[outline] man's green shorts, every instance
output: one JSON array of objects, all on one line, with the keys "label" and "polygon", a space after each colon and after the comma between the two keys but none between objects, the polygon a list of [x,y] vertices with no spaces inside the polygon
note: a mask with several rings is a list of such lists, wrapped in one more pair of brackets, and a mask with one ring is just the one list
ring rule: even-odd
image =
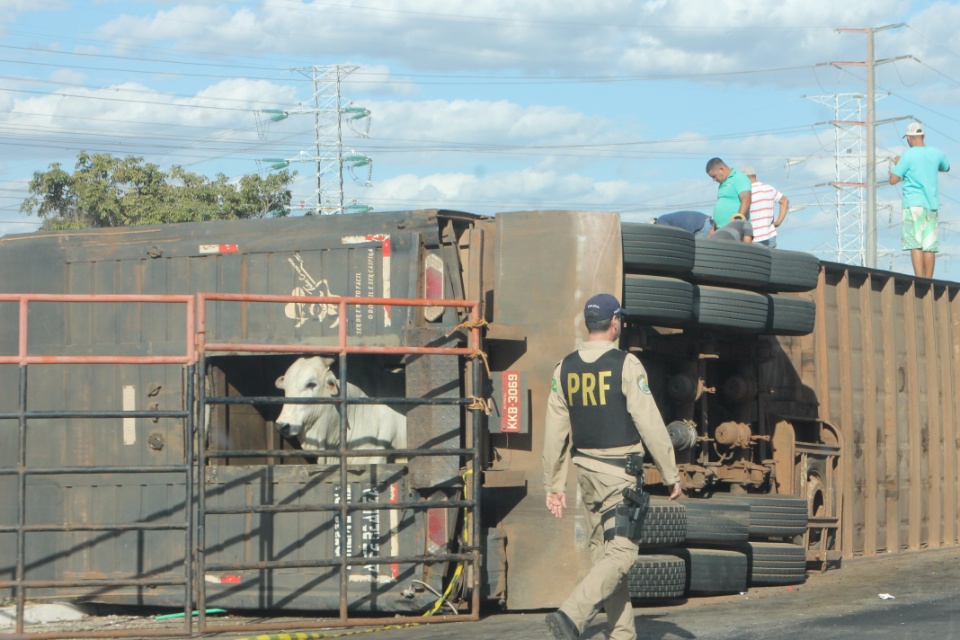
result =
[{"label": "man's green shorts", "polygon": [[938,211],[916,206],[902,209],[903,222],[902,227],[902,249],[907,250],[919,250],[935,253],[939,251],[938,225]]}]

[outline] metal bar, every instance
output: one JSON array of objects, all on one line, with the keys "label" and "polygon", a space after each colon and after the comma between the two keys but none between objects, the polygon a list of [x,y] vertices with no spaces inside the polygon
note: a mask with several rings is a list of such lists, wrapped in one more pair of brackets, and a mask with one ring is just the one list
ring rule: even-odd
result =
[{"label": "metal bar", "polygon": [[[188,412],[183,410],[155,411],[138,411],[30,411],[23,413],[27,419],[81,418],[114,418],[119,419],[131,417],[138,418],[184,418],[188,417]],[[6,414],[0,414],[0,418],[14,419],[18,415]]]},{"label": "metal bar", "polygon": [[472,454],[470,449],[447,449],[441,450],[415,449],[380,449],[376,450],[364,449],[344,449],[340,450],[328,449],[317,449],[315,450],[248,450],[226,451],[212,451],[207,454],[207,458],[235,458],[268,457],[274,456],[281,457],[302,457],[323,456],[332,457],[337,455],[342,451],[346,457],[369,457],[382,455],[385,451],[397,455],[417,457],[463,456]]},{"label": "metal bar", "polygon": [[[345,566],[359,566],[373,564],[381,565],[390,564],[431,564],[467,560],[471,561],[475,560],[475,553],[454,553],[430,555],[387,556],[371,557],[348,557],[342,555],[334,559],[301,560],[283,561],[276,560],[268,561],[207,564],[206,572],[253,571],[272,569],[339,567],[342,571]],[[344,598],[347,592],[343,592]]]},{"label": "metal bar", "polygon": [[[16,566],[15,578],[16,590],[16,616],[15,627],[18,634],[23,634],[26,598],[24,582],[25,576],[25,553],[26,499],[26,419],[24,415],[27,402],[27,370],[26,365],[20,365],[18,371],[19,375],[18,404],[21,413],[18,422],[17,488],[17,509]],[[21,317],[21,337],[25,334],[23,323],[26,319]],[[23,303],[20,308],[23,313],[27,306]]]},{"label": "metal bar", "polygon": [[[882,426],[883,430],[884,489],[881,493],[884,497],[886,532],[885,547],[887,552],[898,553],[900,549],[899,505],[899,473],[898,464],[899,452],[897,432],[897,398],[900,392],[898,385],[898,369],[896,340],[893,332],[886,330],[882,332],[884,417]],[[880,326],[885,327],[897,326],[899,322],[896,317],[895,279],[887,277],[880,294],[881,315]],[[890,491],[889,486],[898,489]]]},{"label": "metal bar", "polygon": [[333,347],[323,347],[314,345],[298,344],[277,345],[250,343],[208,342],[204,342],[204,351],[209,352],[245,352],[268,353],[323,354],[333,355],[338,353],[353,354],[410,354],[417,355],[421,354],[434,355],[472,355],[472,352],[464,348],[428,347],[373,346]]},{"label": "metal bar", "polygon": [[[193,457],[194,453],[193,446],[196,435],[193,409],[195,400],[196,366],[192,364],[186,368],[186,404],[188,415],[184,422],[185,457],[187,462],[185,476],[185,520],[186,530],[184,536],[184,572],[185,582],[184,613],[185,617],[184,626],[187,635],[192,636],[193,617],[191,613],[193,602],[194,560],[193,537],[194,519],[193,514],[194,472]],[[187,333],[188,344],[193,344],[192,334]]]},{"label": "metal bar", "polygon": [[[101,587],[124,586],[172,586],[181,585],[185,582],[183,578],[151,578],[111,578],[60,580],[21,580],[22,585],[29,589],[63,587]],[[0,581],[0,588],[6,588],[14,585],[18,581]]]},{"label": "metal bar", "polygon": [[921,442],[920,433],[922,426],[921,422],[919,397],[921,384],[919,374],[916,314],[917,310],[916,293],[916,282],[913,282],[904,294],[904,336],[906,348],[905,355],[907,374],[906,396],[911,399],[908,405],[908,452],[909,472],[905,478],[909,492],[908,545],[911,550],[918,550],[921,544],[922,484],[920,480],[921,466]]},{"label": "metal bar", "polygon": [[58,468],[30,468],[24,472],[28,475],[58,475],[73,474],[77,475],[107,473],[142,473],[146,471],[158,473],[180,473],[187,469],[187,465],[158,465],[154,466],[92,466],[88,467],[70,466]]},{"label": "metal bar", "polygon": [[[479,300],[439,300],[416,298],[341,297],[329,296],[299,296],[291,295],[204,292],[196,294],[202,303],[209,301],[221,301],[278,303],[301,302],[320,304],[337,304],[341,312],[345,311],[346,307],[358,305],[363,306],[400,306],[423,307],[432,306],[455,307],[475,307],[479,305]],[[341,324],[344,334],[346,327]]]},{"label": "metal bar", "polygon": [[[856,442],[854,431],[852,392],[851,347],[850,340],[852,327],[849,312],[849,295],[850,273],[845,271],[843,276],[836,286],[838,358],[839,418],[838,422],[846,442]],[[855,511],[857,505],[854,500],[844,500],[841,506],[843,522],[848,524],[842,531],[842,549],[848,549],[853,553],[861,553],[863,548],[855,543],[855,537],[863,523],[857,521]],[[855,460],[853,456],[842,456],[840,464],[843,485],[852,487],[857,491]]]},{"label": "metal bar", "polygon": [[[481,575],[479,546],[480,542],[481,503],[481,460],[480,456],[481,428],[481,417],[479,411],[474,411],[472,418],[472,446],[473,450],[471,463],[473,472],[472,483],[473,518],[471,522],[472,530],[471,544],[475,546],[472,555],[473,582],[471,590],[471,612],[479,612],[480,602]],[[470,309],[470,315],[473,325],[471,332],[471,344],[479,354],[482,349],[482,335],[478,327],[480,318],[478,305]],[[475,397],[484,397],[484,388],[480,358],[473,358],[473,393]]]},{"label": "metal bar", "polygon": [[239,405],[260,404],[282,405],[287,404],[320,405],[331,404],[335,405],[346,404],[374,405],[383,404],[412,405],[468,405],[474,401],[469,398],[436,398],[358,397],[339,398],[339,396],[321,397],[241,396],[212,396],[207,398],[207,404]]},{"label": "metal bar", "polygon": [[940,387],[938,373],[938,363],[952,345],[942,345],[942,349],[937,348],[936,324],[933,286],[931,285],[923,299],[920,311],[922,315],[925,376],[924,384],[926,417],[926,439],[928,446],[924,447],[921,454],[926,460],[926,474],[922,477],[927,497],[928,523],[926,540],[920,541],[923,548],[938,548],[943,545],[942,534],[943,527],[942,516],[942,476],[940,464],[942,447],[942,434],[940,408]]},{"label": "metal bar", "polygon": [[816,378],[817,386],[816,393],[820,406],[820,417],[833,418],[832,409],[830,401],[830,380],[829,349],[826,321],[826,317],[828,308],[826,300],[826,283],[825,279],[826,269],[822,269],[818,277],[818,285],[815,291],[816,304],[815,325],[816,340],[815,363]]},{"label": "metal bar", "polygon": [[311,505],[296,504],[280,505],[253,505],[237,507],[225,507],[207,508],[207,515],[230,515],[250,513],[278,513],[301,512],[343,511],[351,512],[382,511],[412,509],[417,510],[436,509],[451,509],[468,508],[474,506],[474,501],[470,500],[386,502],[348,502],[341,500],[340,502]]},{"label": "metal bar", "polygon": [[113,524],[103,523],[83,523],[71,524],[48,524],[13,526],[15,525],[0,526],[0,534],[22,530],[27,533],[46,532],[74,532],[85,531],[92,532],[115,531],[153,531],[176,530],[184,529],[187,525],[180,523],[117,523]]},{"label": "metal bar", "polygon": [[34,355],[21,357],[7,356],[0,356],[0,364],[191,364],[187,356],[66,356]]},{"label": "metal bar", "polygon": [[158,303],[180,303],[189,307],[193,302],[194,298],[193,294],[56,294],[34,293],[9,293],[0,295],[0,302],[68,302],[91,303],[111,302]]},{"label": "metal bar", "polygon": [[197,446],[197,499],[196,548],[188,550],[195,558],[195,572],[191,577],[196,581],[196,607],[198,611],[197,627],[202,633],[206,626],[206,582],[203,578],[206,574],[206,526],[207,468],[206,423],[206,388],[207,366],[203,340],[205,304],[201,300],[198,309],[198,347],[199,361],[197,375],[200,392],[197,413],[199,423],[196,430]]},{"label": "metal bar", "polygon": [[[339,523],[340,561],[337,565],[340,570],[339,583],[339,618],[344,623],[348,618],[348,599],[347,544],[350,530],[348,524],[349,513],[348,506],[349,497],[346,473],[347,469],[347,460],[344,454],[347,447],[347,411],[340,411],[339,429],[340,443],[339,451],[341,455],[338,461],[339,510],[338,514],[339,522],[334,524],[335,528]],[[338,356],[339,372],[339,390],[341,398],[347,398],[347,370],[348,364],[346,354],[340,352]],[[340,345],[346,347],[346,321],[339,324]],[[346,318],[346,302],[340,302],[338,308],[339,318]]]},{"label": "metal bar", "polygon": [[870,556],[876,555],[878,534],[877,523],[877,502],[883,493],[878,482],[877,465],[877,441],[876,432],[878,428],[877,411],[877,391],[879,387],[875,360],[874,327],[874,313],[872,291],[873,274],[868,276],[858,289],[862,331],[861,336],[862,369],[863,373],[863,403],[864,457],[863,481],[864,491],[864,554]]}]

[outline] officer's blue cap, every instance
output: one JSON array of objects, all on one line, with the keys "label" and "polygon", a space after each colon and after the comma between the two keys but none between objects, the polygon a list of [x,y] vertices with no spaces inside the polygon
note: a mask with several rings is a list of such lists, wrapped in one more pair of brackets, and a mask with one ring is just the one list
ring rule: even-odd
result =
[{"label": "officer's blue cap", "polygon": [[622,316],[624,312],[618,300],[610,294],[603,293],[592,296],[586,303],[584,309],[584,317],[587,322],[594,322],[607,320],[615,316]]}]

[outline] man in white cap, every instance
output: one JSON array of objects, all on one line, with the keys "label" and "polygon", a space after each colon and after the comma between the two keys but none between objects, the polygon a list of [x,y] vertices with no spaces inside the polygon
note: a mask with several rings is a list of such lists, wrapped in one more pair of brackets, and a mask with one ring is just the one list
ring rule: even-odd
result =
[{"label": "man in white cap", "polygon": [[556,640],[577,640],[591,619],[602,609],[607,613],[607,637],[613,640],[636,640],[637,634],[626,577],[638,555],[638,542],[616,527],[616,508],[623,503],[622,490],[633,487],[637,479],[627,473],[627,455],[643,456],[648,450],[669,490],[670,501],[681,496],[681,484],[672,444],[648,384],[646,372],[636,356],[618,349],[624,312],[615,296],[604,293],[590,297],[583,309],[588,338],[556,366],[547,403],[543,452],[544,482],[547,509],[559,519],[567,507],[565,490],[568,462],[575,464],[594,564],[560,608],[546,616],[547,625]]},{"label": "man in white cap", "polygon": [[[758,180],[755,169],[751,166],[745,166],[739,171],[749,178],[752,185],[751,190],[751,201],[749,213],[749,220],[753,229],[753,242],[772,249],[776,247],[777,241],[777,229],[783,222],[786,216],[789,204],[789,200],[774,187]],[[779,211],[776,220],[774,220],[774,205],[779,205]]]},{"label": "man in white cap", "polygon": [[938,172],[949,172],[949,164],[943,152],[936,148],[924,145],[924,127],[919,123],[910,123],[907,127],[905,136],[909,147],[903,154],[892,159],[889,180],[892,185],[902,182],[902,249],[910,251],[913,268],[916,276],[929,278],[933,277],[936,254],[939,250],[938,227],[939,198],[938,193]]}]

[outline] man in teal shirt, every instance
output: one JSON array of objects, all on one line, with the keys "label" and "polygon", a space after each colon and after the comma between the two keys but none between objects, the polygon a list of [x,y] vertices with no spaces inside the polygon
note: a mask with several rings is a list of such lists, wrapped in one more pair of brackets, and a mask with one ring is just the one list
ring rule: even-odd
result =
[{"label": "man in teal shirt", "polygon": [[902,183],[902,249],[910,250],[915,276],[933,278],[935,255],[939,251],[938,228],[938,172],[949,172],[949,163],[941,150],[925,145],[922,125],[918,123],[909,123],[905,134],[909,147],[902,155],[891,159],[890,184]]},{"label": "man in teal shirt", "polygon": [[715,229],[725,226],[736,216],[746,221],[749,217],[752,185],[750,179],[743,174],[729,167],[722,159],[715,157],[708,161],[706,168],[707,174],[719,184],[717,200],[713,210],[713,224]]}]

